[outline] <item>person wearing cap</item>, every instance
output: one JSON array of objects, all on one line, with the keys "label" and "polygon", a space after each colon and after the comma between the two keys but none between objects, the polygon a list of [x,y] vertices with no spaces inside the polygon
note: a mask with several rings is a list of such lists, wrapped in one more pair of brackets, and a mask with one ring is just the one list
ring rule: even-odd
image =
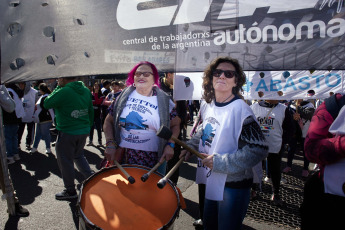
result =
[{"label": "person wearing cap", "polygon": [[65,188],[62,192],[56,194],[55,197],[58,200],[68,200],[77,198],[77,193],[75,189],[75,174],[74,163],[86,179],[93,173],[84,155],[84,147],[92,125],[94,120],[94,111],[90,91],[81,81],[77,81],[77,77],[62,77],[58,79],[58,85],[54,91],[48,96],[46,98],[44,102],[44,108],[49,109],[55,109],[56,127],[59,132],[55,148],[58,162]]}]

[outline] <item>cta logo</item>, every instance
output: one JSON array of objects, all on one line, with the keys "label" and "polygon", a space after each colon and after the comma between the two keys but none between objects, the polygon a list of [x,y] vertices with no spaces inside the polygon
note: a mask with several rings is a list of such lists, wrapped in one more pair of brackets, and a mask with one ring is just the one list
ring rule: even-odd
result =
[{"label": "cta logo", "polygon": [[[123,29],[130,30],[168,26],[188,23],[203,22],[205,19],[209,11],[212,4],[217,5],[221,4],[215,0],[182,0],[180,5],[171,5],[171,3],[160,3],[158,7],[143,7],[143,5],[151,6],[158,5],[157,1],[147,0],[120,0],[117,9],[117,19],[118,23]],[[271,0],[261,1],[243,0],[239,1],[229,0],[225,0],[218,15],[217,20],[248,16],[252,15],[257,8],[267,8],[267,13],[285,12],[303,9],[314,8],[318,1],[319,0],[307,0],[303,1],[299,0],[288,0],[288,4],[286,0]],[[176,15],[174,20],[175,13]]]}]

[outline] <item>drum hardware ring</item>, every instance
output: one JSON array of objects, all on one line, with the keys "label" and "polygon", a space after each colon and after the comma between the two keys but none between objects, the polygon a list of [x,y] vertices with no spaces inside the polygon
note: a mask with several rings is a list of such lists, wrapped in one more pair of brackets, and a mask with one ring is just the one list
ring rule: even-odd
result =
[{"label": "drum hardware ring", "polygon": [[117,167],[118,168],[119,168],[122,173],[124,173],[128,180],[130,184],[131,184],[135,183],[135,179],[127,173],[127,172],[115,159],[114,162]]},{"label": "drum hardware ring", "polygon": [[162,189],[163,188],[164,188],[167,182],[167,181],[173,174],[182,163],[184,160],[184,158],[180,158],[180,159],[172,169],[168,172],[166,176],[159,180],[157,184],[158,188]]},{"label": "drum hardware ring", "polygon": [[145,182],[153,172],[157,170],[159,166],[160,166],[166,161],[161,161],[163,162],[158,162],[149,172],[144,174],[141,178],[142,181]]}]

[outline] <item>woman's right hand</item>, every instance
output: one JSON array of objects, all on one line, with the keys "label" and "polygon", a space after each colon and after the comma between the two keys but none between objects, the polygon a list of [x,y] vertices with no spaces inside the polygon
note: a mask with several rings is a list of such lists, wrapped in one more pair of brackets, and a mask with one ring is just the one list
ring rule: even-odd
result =
[{"label": "woman's right hand", "polygon": [[191,153],[186,150],[182,150],[180,155],[179,158],[183,158],[184,157],[186,162],[187,161],[188,161],[190,157],[191,154],[189,154]]},{"label": "woman's right hand", "polygon": [[116,151],[115,146],[108,146],[105,148],[105,152],[104,152],[106,159],[110,162],[114,162],[115,158],[115,155]]}]

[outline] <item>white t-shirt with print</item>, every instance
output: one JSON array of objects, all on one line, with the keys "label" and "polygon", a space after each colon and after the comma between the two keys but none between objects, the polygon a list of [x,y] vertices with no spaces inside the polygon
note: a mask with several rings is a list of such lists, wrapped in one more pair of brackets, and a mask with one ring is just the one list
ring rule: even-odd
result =
[{"label": "white t-shirt with print", "polygon": [[[121,138],[120,147],[146,151],[158,152],[159,137],[156,136],[156,132],[160,129],[160,120],[158,106],[157,96],[152,96],[148,97],[140,94],[134,91],[129,95],[126,105],[121,114],[120,118],[121,134]],[[170,102],[169,109],[169,114],[175,105],[171,100]]]}]

